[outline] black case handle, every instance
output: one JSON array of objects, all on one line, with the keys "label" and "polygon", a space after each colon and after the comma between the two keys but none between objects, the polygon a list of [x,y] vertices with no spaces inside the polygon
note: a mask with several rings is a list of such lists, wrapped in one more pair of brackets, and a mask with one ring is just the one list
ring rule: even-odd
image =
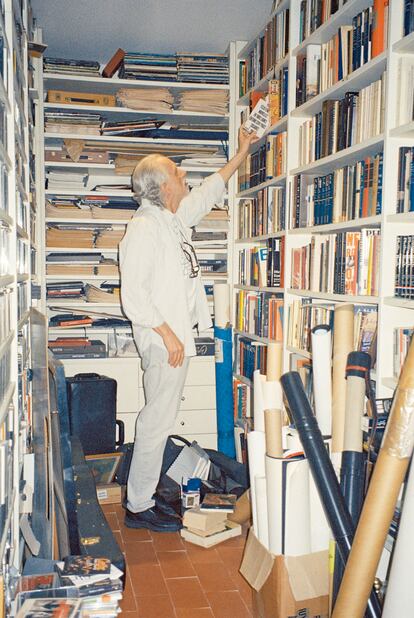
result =
[{"label": "black case handle", "polygon": [[118,439],[116,442],[116,446],[122,446],[124,443],[125,432],[124,429],[124,422],[121,420],[116,419],[116,424],[118,427]]}]

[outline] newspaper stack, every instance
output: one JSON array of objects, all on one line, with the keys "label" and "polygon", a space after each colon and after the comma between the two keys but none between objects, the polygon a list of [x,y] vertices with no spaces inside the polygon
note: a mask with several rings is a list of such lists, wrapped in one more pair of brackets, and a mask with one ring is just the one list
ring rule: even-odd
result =
[{"label": "newspaper stack", "polygon": [[101,133],[101,127],[102,119],[101,115],[96,113],[56,111],[45,111],[45,133],[66,133],[71,134],[94,135],[99,136]]},{"label": "newspaper stack", "polygon": [[78,173],[63,171],[49,171],[46,175],[48,189],[58,192],[63,192],[68,191],[73,192],[85,190],[85,183],[87,178],[87,174]]},{"label": "newspaper stack", "polygon": [[100,232],[95,242],[95,247],[100,248],[117,248],[123,237],[125,233],[125,226],[113,226],[112,229],[104,230]]},{"label": "newspaper stack", "polygon": [[125,88],[118,90],[116,95],[118,103],[122,106],[132,109],[150,111],[156,111],[160,112],[164,111],[168,111],[172,110],[174,98],[168,88],[164,88]]}]

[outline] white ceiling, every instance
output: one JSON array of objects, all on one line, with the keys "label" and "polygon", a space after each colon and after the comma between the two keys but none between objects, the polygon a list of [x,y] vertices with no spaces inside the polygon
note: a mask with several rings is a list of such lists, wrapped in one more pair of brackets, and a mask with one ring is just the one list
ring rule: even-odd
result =
[{"label": "white ceiling", "polygon": [[262,28],[271,10],[272,0],[61,0],[32,0],[33,11],[39,25],[43,30],[43,41],[49,45],[45,55],[60,57],[97,60],[105,63],[119,47],[127,51],[174,52],[179,51],[205,51],[224,52],[230,40],[250,40]]}]

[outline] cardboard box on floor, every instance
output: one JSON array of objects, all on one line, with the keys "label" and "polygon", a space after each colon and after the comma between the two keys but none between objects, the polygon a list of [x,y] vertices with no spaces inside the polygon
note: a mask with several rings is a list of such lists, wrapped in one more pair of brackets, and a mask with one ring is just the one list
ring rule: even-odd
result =
[{"label": "cardboard box on floor", "polygon": [[329,597],[328,552],[324,551],[306,555],[293,557],[280,555],[274,556],[259,542],[254,533],[253,529],[250,529],[241,566],[239,571],[253,588],[253,604],[256,616],[260,618],[327,618],[328,614]]}]

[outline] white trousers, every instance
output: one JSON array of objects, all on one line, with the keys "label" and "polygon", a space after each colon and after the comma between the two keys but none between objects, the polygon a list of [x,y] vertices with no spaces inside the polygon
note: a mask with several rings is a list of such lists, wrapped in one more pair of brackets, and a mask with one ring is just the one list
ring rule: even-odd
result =
[{"label": "white trousers", "polygon": [[138,414],[136,422],[134,450],[129,474],[127,487],[128,509],[133,512],[140,512],[150,508],[154,505],[153,495],[158,484],[167,437],[171,434],[179,408],[183,389],[188,369],[189,357],[184,358],[183,366],[174,368],[169,365],[167,350],[155,345],[150,345],[141,355],[142,361],[144,389],[146,404]]}]

